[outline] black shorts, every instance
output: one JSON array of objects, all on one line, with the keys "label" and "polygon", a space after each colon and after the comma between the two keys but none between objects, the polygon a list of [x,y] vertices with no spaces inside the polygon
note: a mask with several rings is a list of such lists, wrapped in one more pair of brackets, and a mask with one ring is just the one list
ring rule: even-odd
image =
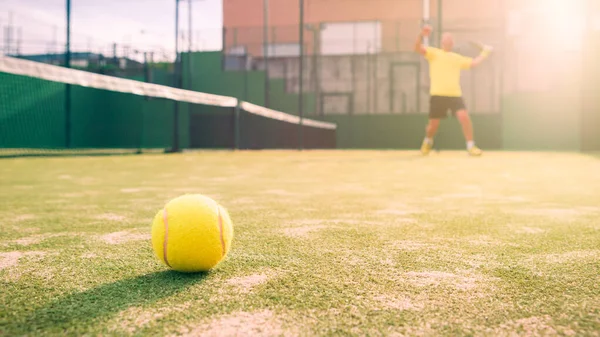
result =
[{"label": "black shorts", "polygon": [[430,106],[429,119],[443,119],[447,117],[449,110],[453,116],[456,116],[456,112],[460,110],[466,109],[464,102],[462,97],[433,96],[431,96],[430,101]]}]

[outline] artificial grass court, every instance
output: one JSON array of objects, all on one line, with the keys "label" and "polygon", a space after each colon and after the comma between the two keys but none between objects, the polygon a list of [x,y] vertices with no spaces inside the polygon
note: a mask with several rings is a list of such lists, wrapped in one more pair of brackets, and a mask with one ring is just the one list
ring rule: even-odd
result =
[{"label": "artificial grass court", "polygon": [[[18,158],[1,160],[0,168],[0,335],[203,335],[302,336],[325,335],[557,335],[600,336],[600,156],[569,153],[486,153],[482,158],[469,158],[462,152],[442,152],[423,159],[415,152],[326,151],[322,152],[205,152],[165,155],[90,157]],[[149,241],[152,216],[170,199],[186,193],[202,193],[220,202],[231,214],[235,231],[232,248],[225,261],[209,273],[189,275],[170,271],[155,258]]]}]

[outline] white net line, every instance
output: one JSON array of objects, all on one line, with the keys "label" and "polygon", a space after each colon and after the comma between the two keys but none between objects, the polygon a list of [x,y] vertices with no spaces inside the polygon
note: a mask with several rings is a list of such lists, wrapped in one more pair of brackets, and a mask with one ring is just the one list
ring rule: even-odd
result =
[{"label": "white net line", "polygon": [[237,104],[237,99],[230,97],[202,93],[132,80],[103,75],[36,62],[9,57],[0,57],[0,72],[26,76],[40,79],[92,88],[133,94],[143,96],[157,97],[175,100],[185,102],[226,107],[235,107]]},{"label": "white net line", "polygon": [[[37,62],[10,57],[0,56],[0,72],[37,78],[55,82],[63,83],[98,89],[132,94],[141,96],[158,97],[184,102],[224,107],[234,107],[239,103],[237,98],[198,92],[127,79],[104,75]],[[301,120],[299,117],[246,102],[240,102],[240,107],[250,113],[294,124],[300,124]],[[322,122],[309,119],[302,119],[302,125],[328,129],[336,129],[336,125],[332,123]]]},{"label": "white net line", "polygon": [[307,126],[326,129],[335,129],[337,128],[336,124],[325,122],[317,121],[305,118],[301,120],[301,118],[297,116],[288,114],[274,110],[250,103],[246,102],[242,102],[240,106],[243,110],[253,114],[277,120],[294,124],[298,124],[302,123],[302,125]]}]

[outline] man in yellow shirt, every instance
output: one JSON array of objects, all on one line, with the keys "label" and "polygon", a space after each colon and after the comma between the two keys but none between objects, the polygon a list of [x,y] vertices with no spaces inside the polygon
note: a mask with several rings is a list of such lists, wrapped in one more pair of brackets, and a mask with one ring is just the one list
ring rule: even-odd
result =
[{"label": "man in yellow shirt", "polygon": [[429,122],[426,129],[426,136],[420,151],[426,156],[431,151],[433,144],[433,139],[439,127],[441,119],[447,118],[448,110],[457,118],[462,126],[463,133],[467,143],[467,151],[472,156],[479,156],[483,153],[475,144],[473,138],[473,127],[462,97],[460,82],[461,71],[477,66],[488,57],[491,51],[491,47],[484,47],[480,55],[474,59],[452,52],[454,44],[453,36],[449,33],[444,33],[442,40],[442,49],[425,46],[422,41],[424,37],[428,37],[432,30],[431,26],[425,26],[419,36],[415,46],[415,51],[423,55],[429,61],[430,77],[430,103]]}]

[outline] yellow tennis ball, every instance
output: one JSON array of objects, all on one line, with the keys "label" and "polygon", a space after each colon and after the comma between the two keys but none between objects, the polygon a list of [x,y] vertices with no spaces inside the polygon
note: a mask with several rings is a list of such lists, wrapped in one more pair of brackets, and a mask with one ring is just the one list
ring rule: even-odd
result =
[{"label": "yellow tennis ball", "polygon": [[162,210],[157,213],[152,224],[152,245],[157,258],[174,270],[184,272],[193,272],[208,271],[217,265],[226,255],[230,249],[233,235],[233,228],[231,220],[226,210],[211,198],[201,195],[184,195],[169,201]]}]

